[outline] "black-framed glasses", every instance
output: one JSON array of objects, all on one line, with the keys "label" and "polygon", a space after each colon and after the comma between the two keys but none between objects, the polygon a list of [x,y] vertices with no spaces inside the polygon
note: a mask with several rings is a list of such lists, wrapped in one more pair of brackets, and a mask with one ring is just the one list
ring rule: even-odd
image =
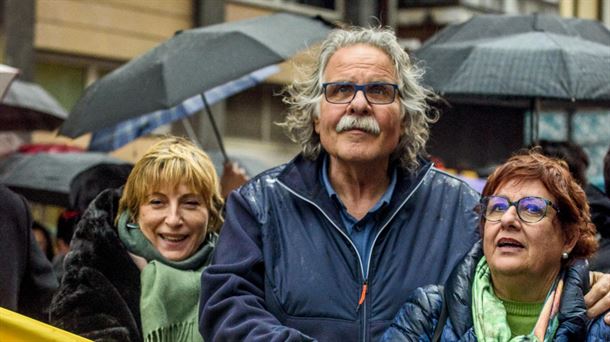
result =
[{"label": "black-framed glasses", "polygon": [[544,198],[533,196],[524,197],[516,201],[512,202],[507,198],[503,196],[488,196],[481,199],[481,203],[483,207],[483,215],[485,219],[491,222],[499,222],[504,214],[509,210],[510,206],[515,206],[518,216],[523,222],[530,223],[535,223],[541,221],[547,214],[548,207],[553,207],[558,213],[560,209],[549,200]]},{"label": "black-framed glasses", "polygon": [[362,91],[368,102],[372,104],[389,104],[394,102],[397,93],[398,85],[390,83],[382,83],[378,82],[361,84],[361,85],[350,82],[331,82],[322,84],[326,101],[335,104],[346,104],[351,102],[355,98],[357,91]]}]

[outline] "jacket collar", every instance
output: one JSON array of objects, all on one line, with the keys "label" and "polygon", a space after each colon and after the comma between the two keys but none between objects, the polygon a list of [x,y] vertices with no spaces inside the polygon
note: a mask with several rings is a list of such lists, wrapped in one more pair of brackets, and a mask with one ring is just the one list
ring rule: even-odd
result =
[{"label": "jacket collar", "polygon": [[[322,151],[316,160],[310,160],[306,158],[301,154],[297,155],[281,172],[278,176],[278,180],[299,196],[317,205],[333,219],[336,223],[340,222],[339,210],[329,196],[323,184],[320,174],[320,170],[323,166],[323,161],[327,153]],[[411,193],[415,191],[425,176],[432,167],[432,163],[426,160],[420,158],[420,167],[412,174],[402,167],[398,167],[396,163],[391,163],[390,167],[397,168],[397,180],[391,201],[386,209],[388,213],[392,213],[399,208],[403,204],[404,200],[410,197]]]},{"label": "jacket collar", "polygon": [[[448,310],[448,316],[452,323],[456,336],[463,336],[473,325],[471,306],[472,300],[471,287],[477,264],[483,255],[482,243],[480,239],[465,257],[461,263],[457,265],[449,277],[444,289],[445,293],[444,297]],[[577,259],[567,268],[559,316],[560,325],[556,336],[565,335],[574,337],[579,340],[578,336],[584,338],[587,324],[586,309],[584,302],[584,293],[589,286],[588,281],[588,263],[584,260]]]}]

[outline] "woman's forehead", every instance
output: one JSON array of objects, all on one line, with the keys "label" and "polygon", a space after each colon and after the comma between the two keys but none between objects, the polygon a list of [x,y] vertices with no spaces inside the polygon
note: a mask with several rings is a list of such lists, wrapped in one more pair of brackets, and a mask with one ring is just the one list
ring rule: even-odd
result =
[{"label": "woman's forehead", "polygon": [[493,194],[508,197],[512,201],[514,201],[527,196],[533,196],[542,197],[554,201],[555,199],[542,182],[537,179],[516,179],[511,179],[499,185]]}]

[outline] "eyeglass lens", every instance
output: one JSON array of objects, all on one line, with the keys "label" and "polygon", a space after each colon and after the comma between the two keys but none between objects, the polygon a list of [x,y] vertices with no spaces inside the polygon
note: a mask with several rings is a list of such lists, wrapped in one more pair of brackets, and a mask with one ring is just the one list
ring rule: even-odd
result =
[{"label": "eyeglass lens", "polygon": [[540,221],[546,215],[547,203],[543,198],[535,197],[525,197],[515,202],[510,202],[507,198],[496,196],[490,196],[487,200],[485,214],[486,219],[490,221],[499,221],[504,213],[508,210],[511,205],[515,205],[517,209],[517,213],[520,219],[524,221],[524,222],[533,223]]},{"label": "eyeglass lens", "polygon": [[373,104],[387,104],[393,102],[395,97],[395,88],[393,84],[379,83],[373,83],[361,85],[357,85],[352,83],[327,83],[325,87],[325,95],[328,102],[335,103],[348,103],[352,101],[356,94],[357,90],[363,90],[365,96],[368,101]]}]

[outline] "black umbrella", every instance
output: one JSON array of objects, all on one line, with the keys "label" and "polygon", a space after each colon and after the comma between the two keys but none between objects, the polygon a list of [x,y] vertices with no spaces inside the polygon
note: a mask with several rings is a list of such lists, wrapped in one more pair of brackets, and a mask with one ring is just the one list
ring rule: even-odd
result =
[{"label": "black umbrella", "polygon": [[0,130],[14,131],[53,130],[60,126],[63,121],[68,117],[67,111],[58,103],[56,99],[40,86],[34,83],[19,80],[15,78],[8,88],[4,97],[0,103]]},{"label": "black umbrella", "polygon": [[41,152],[33,154],[21,153],[16,153],[0,160],[0,182],[32,201],[44,204],[50,204],[65,207],[70,206],[70,185],[74,178],[84,171],[101,164],[114,164],[118,165],[127,164],[127,162],[103,153],[84,152],[48,153]]},{"label": "black umbrella", "polygon": [[224,84],[265,66],[281,62],[325,37],[331,28],[324,21],[302,16],[281,13],[242,21],[228,22],[217,25],[183,31],[141,56],[129,62],[91,85],[77,103],[60,130],[60,134],[73,137],[114,125],[125,120],[162,109],[169,109],[180,104],[185,100],[219,85]]},{"label": "black umbrella", "polygon": [[426,69],[423,82],[451,101],[473,103],[481,102],[496,103],[522,101],[530,106],[536,118],[540,100],[579,102],[590,104],[610,103],[610,31],[597,22],[587,20],[535,14],[523,16],[479,15],[461,24],[448,26],[428,41],[414,53],[416,58],[423,61]]}]

